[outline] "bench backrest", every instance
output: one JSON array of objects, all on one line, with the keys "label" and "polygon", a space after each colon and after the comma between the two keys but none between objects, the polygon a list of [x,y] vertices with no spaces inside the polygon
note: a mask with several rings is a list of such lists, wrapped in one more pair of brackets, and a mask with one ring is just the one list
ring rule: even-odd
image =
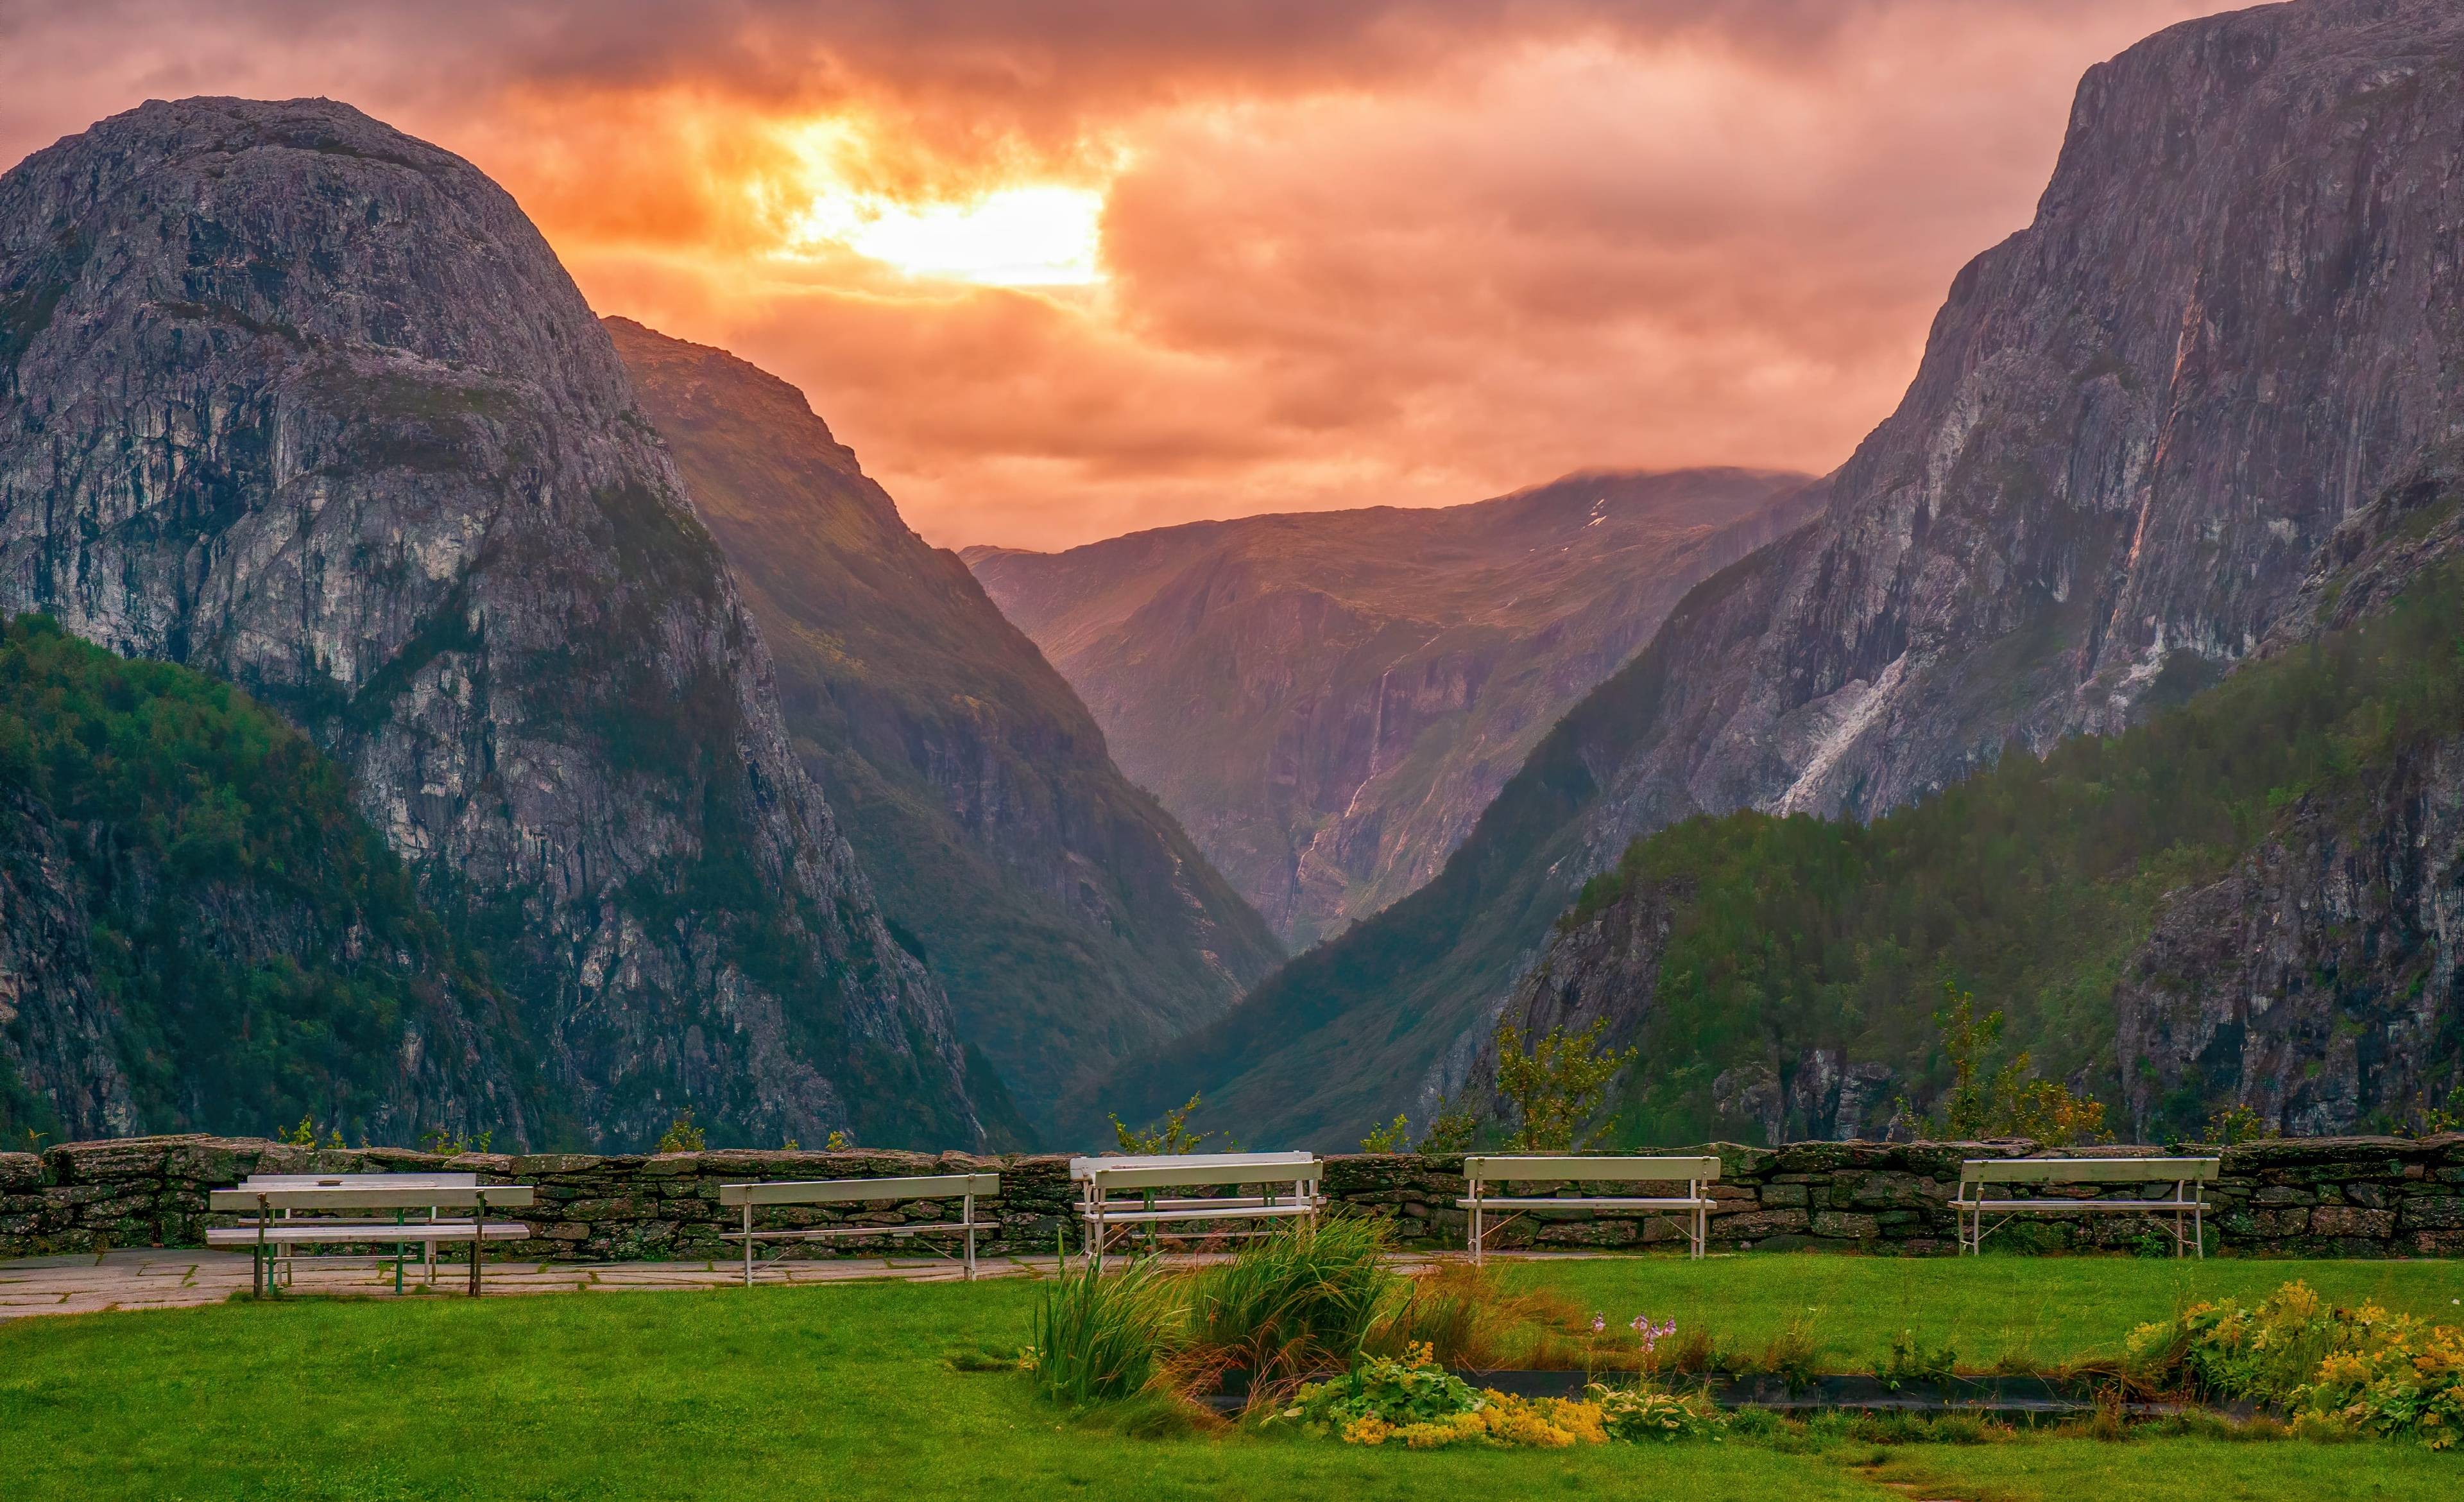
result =
[{"label": "bench backrest", "polygon": [[[534,1189],[527,1185],[400,1185],[364,1182],[355,1184],[281,1187],[251,1185],[209,1190],[209,1204],[212,1211],[245,1213],[266,1210],[356,1210],[465,1208],[486,1204],[490,1208],[518,1208],[534,1204]],[[396,1176],[362,1176],[370,1182]]]},{"label": "bench backrest", "polygon": [[1711,1182],[1719,1179],[1723,1162],[1717,1156],[1639,1157],[1519,1155],[1466,1157],[1465,1179],[1475,1182]]},{"label": "bench backrest", "polygon": [[2213,1158],[2146,1158],[2043,1159],[1971,1160],[1963,1161],[1960,1181],[1964,1184],[1990,1182],[2079,1182],[2093,1183],[2213,1182],[2219,1175],[2221,1160]]},{"label": "bench backrest", "polygon": [[397,1189],[463,1188],[477,1186],[479,1180],[477,1173],[372,1173],[364,1174],[252,1175],[242,1182],[241,1189],[298,1189],[323,1187],[377,1187]]},{"label": "bench backrest", "polygon": [[848,1180],[725,1183],[719,1186],[721,1205],[800,1204],[886,1201],[953,1199],[966,1196],[992,1197],[999,1193],[999,1174],[973,1174]]},{"label": "bench backrest", "polygon": [[1191,1155],[1073,1159],[1072,1175],[1095,1194],[1155,1188],[1316,1182],[1322,1176],[1322,1164],[1312,1152]]},{"label": "bench backrest", "polygon": [[1287,1169],[1317,1166],[1317,1156],[1305,1150],[1292,1152],[1160,1155],[1115,1155],[1073,1157],[1068,1163],[1072,1179],[1085,1181],[1096,1169],[1111,1171],[1128,1168],[1190,1168],[1261,1166],[1275,1170],[1282,1177],[1293,1177]]}]

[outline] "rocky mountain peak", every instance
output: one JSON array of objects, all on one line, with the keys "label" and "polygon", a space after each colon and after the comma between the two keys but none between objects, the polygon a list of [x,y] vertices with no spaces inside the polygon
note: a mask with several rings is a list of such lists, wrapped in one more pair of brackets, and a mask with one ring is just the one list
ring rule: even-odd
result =
[{"label": "rocky mountain peak", "polygon": [[514,999],[566,1112],[540,1135],[639,1145],[682,1109],[750,1141],[850,1129],[862,1139],[975,1143],[984,1136],[944,999],[925,969],[891,939],[830,812],[788,750],[763,643],[592,311],[515,201],[469,164],[335,102],[204,99],[146,104],[33,155],[0,180],[0,607],[51,611],[72,631],[127,653],[167,658],[231,678],[300,725],[351,769],[361,804]]}]

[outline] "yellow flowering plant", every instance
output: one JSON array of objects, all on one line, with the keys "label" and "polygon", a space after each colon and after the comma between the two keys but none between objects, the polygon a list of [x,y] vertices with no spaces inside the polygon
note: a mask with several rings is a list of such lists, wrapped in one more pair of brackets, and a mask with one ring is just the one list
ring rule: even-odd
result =
[{"label": "yellow flowering plant", "polygon": [[2127,1340],[2133,1370],[2151,1381],[2204,1396],[2244,1399],[2284,1406],[2307,1425],[2421,1439],[2432,1448],[2453,1448],[2464,1435],[2464,1332],[2389,1312],[2370,1301],[2350,1309],[2328,1307],[2307,1284],[2296,1281],[2250,1308],[2232,1300],[2194,1304],[2171,1320],[2140,1326]]}]

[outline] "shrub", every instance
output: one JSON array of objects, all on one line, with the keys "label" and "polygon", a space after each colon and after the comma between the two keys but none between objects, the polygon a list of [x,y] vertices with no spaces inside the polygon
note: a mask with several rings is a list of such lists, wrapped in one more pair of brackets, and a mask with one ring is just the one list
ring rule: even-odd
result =
[{"label": "shrub", "polygon": [[2233,1300],[2195,1304],[2169,1321],[2141,1326],[2128,1339],[2129,1358],[2141,1376],[2201,1395],[2244,1399],[2290,1407],[2300,1431],[2343,1430],[2419,1438],[2433,1448],[2449,1448],[2464,1437],[2464,1331],[2386,1312],[2371,1302],[2351,1310],[2326,1307],[2306,1284],[2294,1281],[2248,1310]]},{"label": "shrub", "polygon": [[1874,1374],[1886,1388],[1895,1391],[1907,1382],[1944,1383],[1955,1376],[1956,1351],[1948,1342],[1933,1350],[1926,1349],[1912,1330],[1904,1330],[1893,1337],[1888,1356],[1875,1364]]},{"label": "shrub", "polygon": [[1391,1123],[1374,1129],[1360,1141],[1360,1150],[1365,1153],[1381,1154],[1404,1153],[1410,1150],[1411,1139],[1408,1116],[1399,1113]]},{"label": "shrub", "polygon": [[1442,1156],[1465,1152],[1471,1147],[1477,1129],[1477,1118],[1469,1110],[1441,1108],[1427,1125],[1416,1146],[1416,1151],[1422,1155]]},{"label": "shrub", "polygon": [[1424,1155],[1441,1156],[1463,1152],[1472,1144],[1477,1129],[1477,1119],[1471,1112],[1441,1106],[1415,1142],[1407,1115],[1398,1114],[1392,1122],[1373,1129],[1360,1142],[1363,1153],[1398,1153],[1415,1152]]},{"label": "shrub", "polygon": [[1221,1134],[1194,1133],[1189,1130],[1188,1119],[1200,1103],[1201,1094],[1194,1093],[1183,1105],[1144,1129],[1133,1129],[1114,1114],[1109,1117],[1115,1131],[1118,1149],[1125,1154],[1139,1156],[1183,1155],[1194,1153],[1210,1138]]},{"label": "shrub", "polygon": [[693,1112],[689,1109],[678,1114],[654,1146],[654,1153],[700,1152],[706,1150],[705,1133],[693,1120]]},{"label": "shrub", "polygon": [[1034,1319],[1032,1344],[1023,1361],[1031,1373],[1036,1390],[1048,1400],[1074,1404],[1126,1398],[1149,1388],[1163,1374],[1165,1361],[1180,1345],[1180,1313],[1173,1281],[1152,1260],[1138,1260],[1106,1277],[1089,1269],[1067,1272],[1047,1288]]},{"label": "shrub", "polygon": [[2304,1282],[2288,1283],[2253,1308],[2232,1299],[2191,1304],[2169,1321],[2141,1325],[2126,1340],[2127,1360],[2134,1373],[2163,1387],[2200,1398],[2284,1403],[2315,1373],[2335,1345],[2334,1315]]},{"label": "shrub", "polygon": [[1718,1434],[1727,1422],[1702,1394],[1680,1397],[1651,1386],[1618,1387],[1594,1384],[1585,1399],[1527,1398],[1473,1387],[1438,1364],[1430,1346],[1415,1343],[1399,1358],[1366,1356],[1333,1381],[1306,1385],[1271,1422],[1297,1423],[1317,1433],[1333,1433],[1347,1443],[1375,1446],[1397,1441],[1411,1448],[1438,1448],[1464,1445],[1503,1447],[1560,1447],[1619,1440],[1630,1442]]},{"label": "shrub", "polygon": [[1399,1358],[1365,1356],[1336,1380],[1305,1386],[1278,1418],[1343,1430],[1350,1439],[1352,1427],[1366,1419],[1390,1430],[1442,1421],[1477,1411],[1484,1401],[1467,1383],[1440,1365],[1428,1344],[1414,1344]]}]

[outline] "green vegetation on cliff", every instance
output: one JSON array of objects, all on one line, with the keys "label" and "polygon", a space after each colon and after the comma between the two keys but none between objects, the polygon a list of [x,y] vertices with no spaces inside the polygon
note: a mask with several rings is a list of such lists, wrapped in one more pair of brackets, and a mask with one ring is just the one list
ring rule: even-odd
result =
[{"label": "green vegetation on cliff", "polygon": [[[408,873],[353,805],[344,772],[292,728],[234,687],[176,665],[124,660],[29,614],[0,631],[0,861],[12,910],[0,917],[0,940],[26,969],[0,1012],[0,1134],[195,1130],[269,1134],[304,1118],[357,1139],[407,1142],[421,1130],[451,1127],[518,1136],[521,1107],[502,1071],[508,1025],[497,998],[418,898]],[[86,1104],[65,1110],[57,1092],[73,1081]]]},{"label": "green vegetation on cliff", "polygon": [[[2114,986],[2171,892],[2214,878],[2280,827],[2296,805],[2367,828],[2378,789],[2400,762],[2464,733],[2464,571],[2452,565],[2423,577],[2387,614],[2243,667],[2220,684],[2117,737],[2072,739],[2041,758],[2013,747],[1990,770],[1869,823],[1744,812],[1686,821],[1633,843],[1616,871],[1594,878],[1558,924],[1562,934],[1649,884],[1668,905],[1670,922],[1654,997],[1637,1036],[1643,1061],[1623,1083],[1618,1136],[1626,1141],[1690,1141],[1749,1127],[1715,1105],[1713,1081],[1730,1067],[1829,1050],[1832,1057],[1890,1064],[1922,1107],[1947,1080],[1932,1020],[1946,974],[2009,1018],[2004,1049],[2029,1050],[2046,1076],[2080,1079],[2110,1100],[2116,1089]],[[2153,1126],[2157,1136],[2197,1131],[2211,1104],[2192,1093],[2161,1101]],[[1865,1127],[1881,1127],[1892,1102],[1868,1102]]]}]

